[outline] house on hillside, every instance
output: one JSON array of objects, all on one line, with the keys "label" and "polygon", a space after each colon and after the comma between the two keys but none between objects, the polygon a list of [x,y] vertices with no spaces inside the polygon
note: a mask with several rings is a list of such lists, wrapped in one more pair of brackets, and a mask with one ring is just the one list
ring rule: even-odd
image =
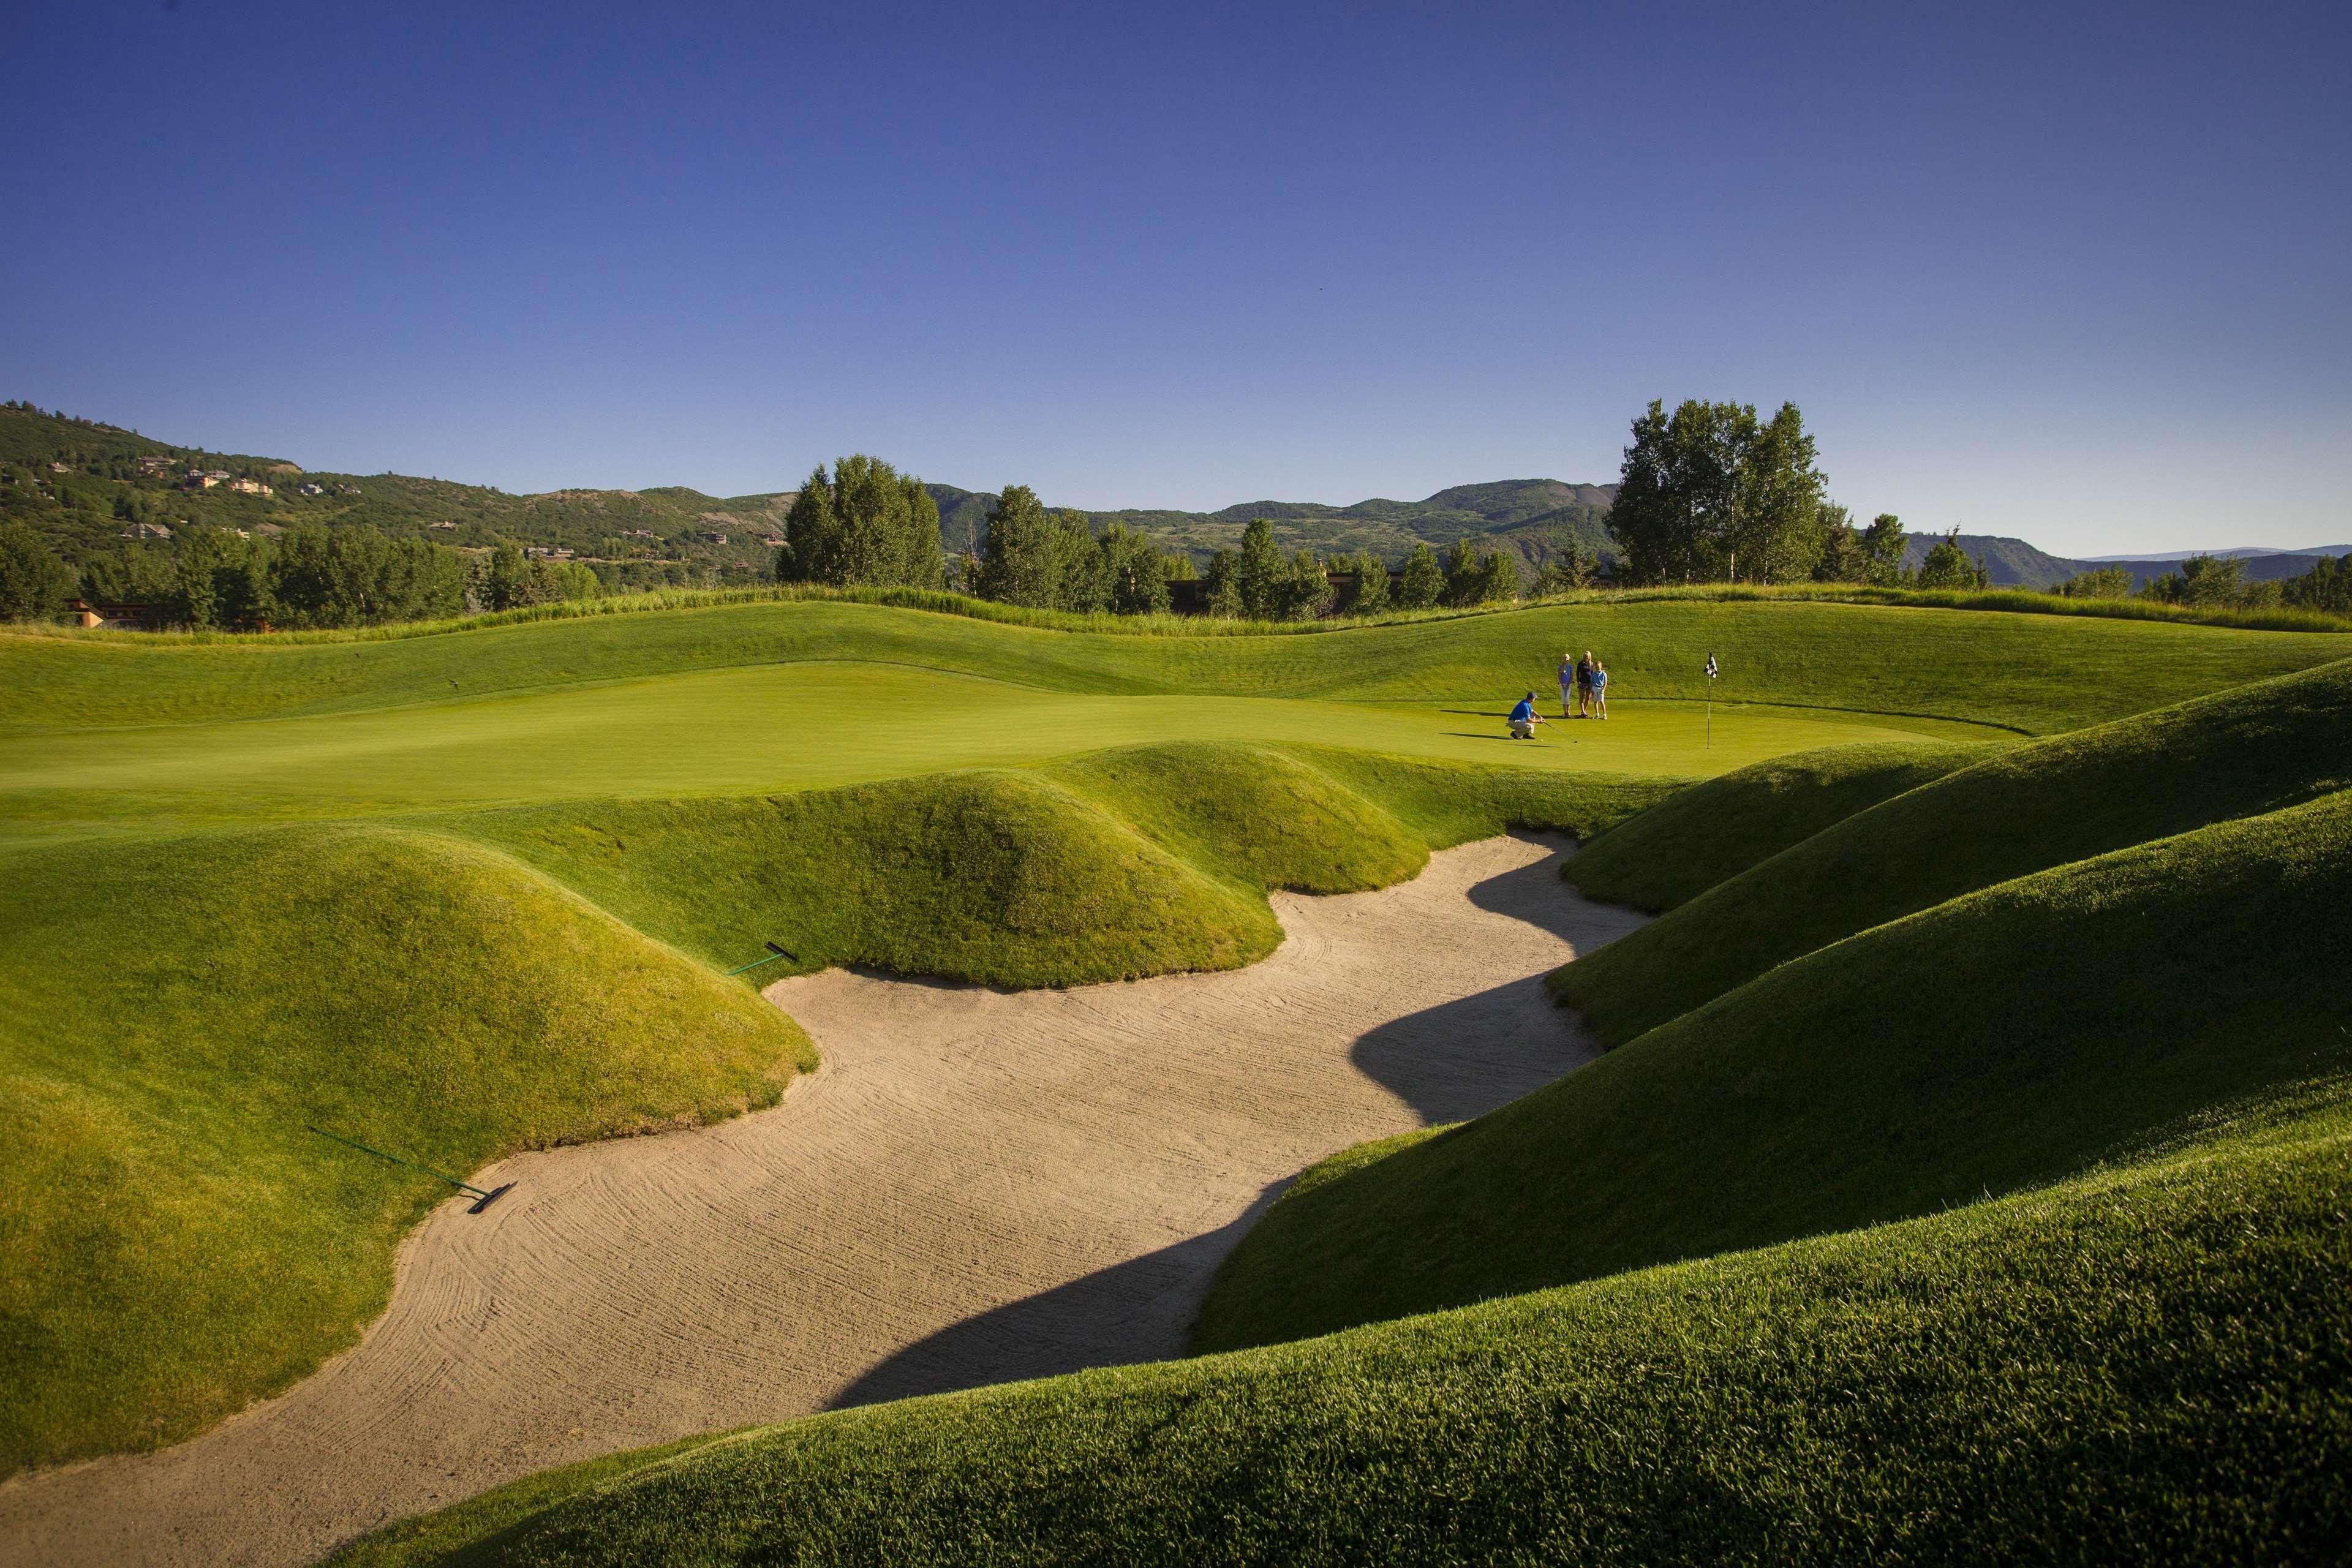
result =
[{"label": "house on hillside", "polygon": [[156,629],[162,623],[161,612],[153,605],[130,603],[92,603],[77,598],[68,603],[67,610],[78,625],[87,628],[110,627],[118,629]]},{"label": "house on hillside", "polygon": [[271,487],[250,478],[240,478],[232,481],[230,488],[242,493],[268,496],[275,494]]},{"label": "house on hillside", "polygon": [[118,536],[123,539],[134,541],[153,540],[169,540],[172,536],[172,530],[163,524],[150,522],[133,522],[120,530]]},{"label": "house on hillside", "polygon": [[433,530],[453,531],[457,527],[457,523],[452,520],[441,520],[432,521],[427,524],[428,529]]},{"label": "house on hillside", "polygon": [[299,487],[299,493],[310,496],[317,496],[324,493],[322,487],[314,482],[306,482]]},{"label": "house on hillside", "polygon": [[716,545],[725,545],[729,541],[729,537],[724,531],[702,531],[693,536],[702,542]]}]

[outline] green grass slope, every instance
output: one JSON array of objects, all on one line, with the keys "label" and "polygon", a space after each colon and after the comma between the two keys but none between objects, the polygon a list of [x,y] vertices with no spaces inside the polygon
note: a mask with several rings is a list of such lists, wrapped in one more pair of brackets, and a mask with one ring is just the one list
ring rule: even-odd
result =
[{"label": "green grass slope", "polygon": [[448,1189],[306,1133],[311,1122],[461,1174],[508,1151],[716,1118],[772,1102],[812,1053],[798,1028],[749,993],[620,925],[506,858],[436,836],[309,826],[142,843],[135,849],[71,846],[0,855],[0,925],[10,962],[0,967],[0,1471],[173,1441],[299,1376],[352,1339],[387,1299],[394,1241]]},{"label": "green grass slope", "polygon": [[2337,1553],[2352,1517],[2352,1234],[2340,1221],[2352,1194],[2352,1124],[2337,1090],[2293,1114],[2247,1117],[2141,1163],[1906,1224],[1660,1268],[1237,1355],[1103,1372],[845,1412],[529,1481],[362,1542],[335,1560],[347,1568],[567,1564],[1581,1563],[2128,1562],[2231,1564],[2319,1561]]},{"label": "green grass slope", "polygon": [[1673,908],[1851,815],[1983,758],[1982,747],[1962,743],[1891,742],[1831,747],[1784,755],[1701,782],[1598,838],[1562,867],[1562,876],[1591,898],[1655,912]]},{"label": "green grass slope", "polygon": [[1326,894],[1382,886],[1418,875],[1431,849],[1520,826],[1590,834],[1671,794],[1678,782],[1411,762],[1342,752],[1194,742],[1116,749],[1037,768],[955,773],[765,798],[594,802],[452,814],[429,819],[437,828],[498,845],[639,928],[723,969],[751,961],[773,940],[807,969],[849,964],[1011,986],[1063,985],[1244,964],[1274,950],[1281,935],[1264,894],[1276,887]]},{"label": "green grass slope", "polygon": [[1703,665],[1712,651],[1725,670],[1717,700],[1987,722],[2035,733],[2067,729],[2344,657],[2341,635],[1793,601],[1647,599],[1532,605],[1502,612],[1369,626],[1235,635],[1217,623],[1171,623],[1157,636],[1129,629],[1065,630],[886,605],[820,600],[768,602],[512,624],[370,640],[97,638],[0,634],[0,732],[358,711],[566,685],[782,662],[851,659],[970,674],[1068,693],[1265,696],[1361,700],[1502,698],[1551,682],[1563,649],[1596,647],[1612,669],[1612,696],[1633,702],[1706,696]]},{"label": "green grass slope", "polygon": [[583,803],[442,814],[388,827],[328,825],[83,841],[0,852],[0,924],[13,962],[0,974],[0,1471],[174,1439],[299,1375],[352,1338],[385,1299],[392,1242],[443,1194],[434,1184],[315,1139],[311,1122],[462,1174],[504,1151],[721,1116],[772,1100],[810,1048],[789,1021],[719,974],[782,942],[805,968],[851,963],[1009,985],[1065,984],[1249,963],[1281,941],[1266,890],[1368,889],[1417,875],[1431,847],[1523,825],[1590,833],[1664,796],[1675,782],[1414,763],[1341,752],[1190,744],[1119,750],[1037,768],[972,771],[770,798]]},{"label": "green grass slope", "polygon": [[[466,825],[641,927],[726,967],[750,962],[775,940],[807,966],[857,965],[1014,986],[1116,979],[1179,970],[1233,968],[1272,952],[1281,932],[1264,900],[1208,876],[1089,802],[1029,771],[949,774],[761,799],[594,804],[482,815]],[[790,972],[780,965],[759,972],[764,979]]]},{"label": "green grass slope", "polygon": [[2170,1121],[2352,1058],[2341,1000],[2352,981],[2344,911],[2352,906],[2352,790],[2274,814],[2228,823],[2007,882],[1807,954],[1488,1116],[1419,1142],[1273,1207],[1229,1258],[1204,1308],[1195,1342],[1205,1351],[1268,1342],[1692,1257],[1906,1217],[2063,1174]]},{"label": "green grass slope", "polygon": [[[1552,990],[1610,1043],[1624,1042],[1788,961],[1851,934],[2011,877],[2352,785],[2352,660],[2062,737],[2020,746],[1851,816],[1682,906],[1652,925],[1556,973]],[[2193,965],[2196,956],[2184,949],[2175,962]]]}]

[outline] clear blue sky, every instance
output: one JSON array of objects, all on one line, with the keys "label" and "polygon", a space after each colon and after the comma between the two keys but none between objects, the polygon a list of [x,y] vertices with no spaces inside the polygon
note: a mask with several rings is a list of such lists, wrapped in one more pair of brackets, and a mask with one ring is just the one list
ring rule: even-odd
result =
[{"label": "clear blue sky", "polygon": [[1027,481],[1059,504],[1210,507],[1255,499],[1417,498],[1448,484],[1502,478],[1613,479],[1631,417],[1654,395],[1801,404],[1839,500],[1927,527],[2021,534],[2063,552],[2344,541],[2352,421],[2352,6],[1795,6],[770,5],[20,4],[0,15],[10,194],[0,392],[182,440],[348,470],[430,473],[519,489],[685,483],[722,494],[792,487],[817,461],[861,449],[970,489]]}]

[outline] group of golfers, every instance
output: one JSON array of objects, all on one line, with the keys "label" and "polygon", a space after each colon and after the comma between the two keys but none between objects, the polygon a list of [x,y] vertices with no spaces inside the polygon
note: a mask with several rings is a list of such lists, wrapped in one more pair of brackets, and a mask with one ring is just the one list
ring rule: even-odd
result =
[{"label": "group of golfers", "polygon": [[[1565,650],[1558,670],[1561,718],[1591,718],[1606,721],[1608,673],[1602,662],[1589,648],[1579,658]],[[1530,689],[1511,710],[1508,721],[1512,739],[1533,739],[1534,726],[1548,721],[1535,711],[1535,693]]]}]

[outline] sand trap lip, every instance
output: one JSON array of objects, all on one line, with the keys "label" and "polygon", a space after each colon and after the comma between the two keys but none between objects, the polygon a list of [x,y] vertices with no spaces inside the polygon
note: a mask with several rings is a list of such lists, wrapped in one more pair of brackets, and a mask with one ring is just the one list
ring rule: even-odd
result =
[{"label": "sand trap lip", "polygon": [[0,1557],[51,1563],[302,1563],[362,1531],[545,1468],[675,1436],[863,1402],[1179,1353],[1213,1268],[1284,1179],[1351,1142],[1483,1112],[1591,1058],[1591,1047],[1539,988],[1545,971],[1641,923],[1631,912],[1586,902],[1557,878],[1558,843],[1515,835],[1441,853],[1416,882],[1335,899],[1276,896],[1287,940],[1266,962],[1241,971],[1018,994],[836,971],[778,983],[767,994],[808,1027],[826,1062],[774,1109],[714,1128],[523,1154],[477,1174],[480,1184],[519,1184],[483,1215],[445,1204],[404,1243],[392,1304],[357,1346],[293,1389],[175,1448],[48,1471],[0,1487]]}]

